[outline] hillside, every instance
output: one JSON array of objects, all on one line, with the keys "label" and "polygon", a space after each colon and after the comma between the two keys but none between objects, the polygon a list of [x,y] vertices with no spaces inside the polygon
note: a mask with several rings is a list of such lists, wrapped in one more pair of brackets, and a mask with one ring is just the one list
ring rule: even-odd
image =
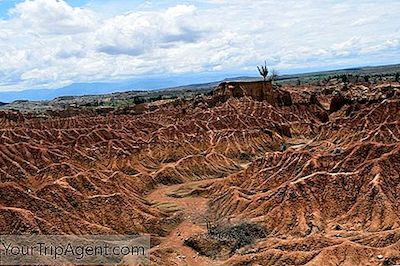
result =
[{"label": "hillside", "polygon": [[[194,94],[190,92],[184,97],[163,99],[164,95],[151,101],[110,109],[76,106],[41,114],[15,111],[0,111],[0,231],[6,234],[129,234],[144,233],[152,236],[151,261],[156,265],[400,265],[400,83],[392,81],[346,83],[333,78],[320,85],[276,85],[260,82],[224,82],[212,92]],[[76,101],[76,98],[63,98],[54,101]]]},{"label": "hillside", "polygon": [[[78,83],[57,89],[26,90],[17,92],[0,92],[0,101],[12,104],[7,107],[10,108],[24,110],[63,109],[67,105],[79,106],[92,105],[106,101],[110,98],[123,99],[123,98],[130,99],[136,96],[142,96],[150,98],[165,94],[167,98],[173,96],[181,96],[180,93],[186,91],[191,91],[195,94],[200,94],[209,92],[220,83],[226,81],[248,81],[261,80],[257,77],[239,76],[211,82],[185,85],[181,86],[173,86],[180,83],[188,84],[188,79],[183,78],[176,80],[173,77],[161,79],[151,78],[143,80],[139,80],[111,83]],[[400,73],[400,65],[388,65],[384,66],[364,67],[335,70],[278,76],[276,82],[279,84],[317,84],[326,79],[348,75],[354,78],[361,78],[368,77],[373,82],[394,79],[396,73]],[[69,101],[62,101],[66,96]],[[20,104],[23,99],[23,105]]]}]

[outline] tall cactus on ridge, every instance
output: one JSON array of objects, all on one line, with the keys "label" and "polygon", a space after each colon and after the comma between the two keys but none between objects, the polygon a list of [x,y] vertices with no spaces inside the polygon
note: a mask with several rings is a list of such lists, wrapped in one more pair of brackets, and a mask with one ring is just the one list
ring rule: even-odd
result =
[{"label": "tall cactus on ridge", "polygon": [[263,66],[257,66],[259,73],[263,78],[264,79],[264,83],[267,79],[267,77],[269,72],[267,66],[266,62],[265,60],[265,65]]}]

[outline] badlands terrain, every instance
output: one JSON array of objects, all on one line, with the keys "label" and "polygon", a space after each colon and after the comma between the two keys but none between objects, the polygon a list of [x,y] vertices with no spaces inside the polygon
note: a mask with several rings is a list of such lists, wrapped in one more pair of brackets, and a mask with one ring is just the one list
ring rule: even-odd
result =
[{"label": "badlands terrain", "polygon": [[398,82],[341,82],[337,80],[319,85],[273,85],[268,82],[226,82],[212,92],[189,99],[166,99],[115,110],[81,109],[70,108],[39,115],[10,110],[0,111],[0,231],[4,234],[151,234],[151,260],[154,265],[400,265],[400,86]]}]

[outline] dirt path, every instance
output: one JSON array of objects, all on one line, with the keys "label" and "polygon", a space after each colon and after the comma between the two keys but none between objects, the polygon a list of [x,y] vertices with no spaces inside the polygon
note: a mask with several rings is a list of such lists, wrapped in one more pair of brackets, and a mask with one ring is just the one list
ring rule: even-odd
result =
[{"label": "dirt path", "polygon": [[163,239],[161,243],[157,248],[158,250],[167,249],[174,249],[174,258],[170,258],[178,265],[191,265],[196,266],[207,265],[218,265],[222,263],[199,255],[192,249],[184,245],[184,240],[195,234],[206,232],[205,218],[207,210],[207,205],[208,199],[198,196],[191,196],[178,198],[169,195],[178,194],[177,191],[189,191],[196,188],[200,185],[204,185],[213,182],[213,180],[203,180],[170,186],[161,186],[150,193],[147,197],[147,199],[154,203],[160,209],[168,211],[181,211],[183,216],[183,222],[178,225],[168,236]]}]

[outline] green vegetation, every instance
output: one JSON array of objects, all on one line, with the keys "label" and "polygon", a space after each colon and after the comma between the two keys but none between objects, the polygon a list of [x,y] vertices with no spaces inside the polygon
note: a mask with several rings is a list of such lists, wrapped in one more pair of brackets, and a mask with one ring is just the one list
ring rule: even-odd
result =
[{"label": "green vegetation", "polygon": [[98,106],[105,106],[118,108],[122,108],[131,106],[145,103],[149,103],[161,100],[165,100],[176,99],[179,97],[176,95],[170,95],[166,94],[168,95],[158,95],[152,96],[154,95],[142,96],[134,96],[133,98],[117,99],[112,99],[108,101],[104,101],[101,105],[101,102]]},{"label": "green vegetation", "polygon": [[370,67],[360,68],[348,69],[332,71],[309,73],[294,75],[283,75],[278,77],[276,81],[277,83],[282,85],[285,84],[298,85],[304,84],[315,85],[322,85],[328,82],[358,83],[357,82],[375,83],[383,81],[395,81],[399,82],[400,78],[399,73],[400,65],[391,65],[389,66]]},{"label": "green vegetation", "polygon": [[[64,110],[71,108],[94,109],[104,107],[111,109],[123,108],[161,100],[176,99],[190,100],[195,98],[200,95],[209,96],[213,95],[213,90],[222,80],[208,83],[188,85],[169,89],[149,91],[134,91],[122,92],[100,95],[70,96],[60,97],[50,101],[18,101],[8,104],[4,104],[0,103],[0,109],[5,110],[18,110],[24,112],[33,112],[39,116],[45,115],[49,110],[56,111]],[[258,72],[263,77],[264,81],[271,80],[278,85],[291,85],[295,86],[306,85],[318,85],[316,86],[334,85],[340,83],[359,83],[375,84],[378,82],[389,82],[393,81],[400,82],[400,65],[392,65],[372,67],[367,67],[319,72],[290,75],[277,75],[277,72],[273,70],[269,71],[265,61],[264,66],[258,66]],[[222,81],[255,81],[260,79],[253,77],[238,77],[234,78],[228,79]]]}]

